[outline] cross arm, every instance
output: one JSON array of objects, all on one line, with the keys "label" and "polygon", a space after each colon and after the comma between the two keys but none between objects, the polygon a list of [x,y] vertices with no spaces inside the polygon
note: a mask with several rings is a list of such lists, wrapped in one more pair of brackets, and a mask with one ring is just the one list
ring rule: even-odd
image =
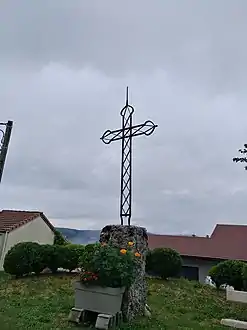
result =
[{"label": "cross arm", "polygon": [[108,144],[114,141],[120,140],[124,138],[127,138],[136,136],[145,135],[147,136],[152,134],[157,126],[152,121],[148,120],[142,124],[136,125],[133,126],[115,130],[112,131],[110,130],[105,131],[101,138],[102,141],[106,144]]}]

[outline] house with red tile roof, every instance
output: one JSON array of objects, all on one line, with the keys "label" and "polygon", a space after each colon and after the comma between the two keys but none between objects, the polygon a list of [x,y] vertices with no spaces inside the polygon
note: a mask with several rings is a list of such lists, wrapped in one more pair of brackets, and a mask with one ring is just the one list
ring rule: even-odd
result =
[{"label": "house with red tile roof", "polygon": [[50,222],[42,212],[34,211],[25,211],[5,210],[0,211],[0,270],[3,270],[3,265],[5,256],[9,249],[17,243],[29,241],[36,242],[40,244],[53,244],[54,240],[54,236],[55,230],[53,226]]},{"label": "house with red tile roof", "polygon": [[247,261],[247,225],[217,224],[212,233],[211,236],[204,237],[190,236],[158,235],[149,234],[149,248],[152,249],[159,247],[166,247],[174,249],[182,255],[183,263],[183,269],[181,275],[189,279],[198,280],[203,283],[211,267],[224,260],[236,260]]}]

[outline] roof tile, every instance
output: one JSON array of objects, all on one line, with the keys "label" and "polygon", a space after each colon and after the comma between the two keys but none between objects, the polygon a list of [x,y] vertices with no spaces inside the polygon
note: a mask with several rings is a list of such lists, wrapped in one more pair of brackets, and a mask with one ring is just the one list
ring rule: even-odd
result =
[{"label": "roof tile", "polygon": [[189,256],[205,258],[220,259],[225,260],[223,259],[242,260],[247,261],[247,251],[246,247],[247,235],[247,226],[239,225],[224,225],[218,224],[209,238],[206,237],[190,236],[156,235],[149,235],[149,246],[151,249],[159,247],[168,247],[176,250],[183,256]]},{"label": "roof tile", "polygon": [[43,219],[52,230],[54,230],[54,228],[47,218],[44,216],[42,212],[36,211],[30,211],[2,210],[0,213],[0,232],[9,232],[35,219],[40,216],[43,218]]}]

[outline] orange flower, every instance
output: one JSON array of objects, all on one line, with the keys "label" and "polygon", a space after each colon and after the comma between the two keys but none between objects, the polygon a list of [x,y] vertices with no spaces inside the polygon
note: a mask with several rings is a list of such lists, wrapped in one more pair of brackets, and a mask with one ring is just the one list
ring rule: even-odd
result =
[{"label": "orange flower", "polygon": [[120,253],[125,254],[127,253],[127,250],[126,249],[122,249],[121,248]]},{"label": "orange flower", "polygon": [[105,246],[108,245],[104,242],[100,244],[103,246]]},{"label": "orange flower", "polygon": [[128,242],[129,247],[130,246],[133,246],[134,244],[134,242]]},{"label": "orange flower", "polygon": [[141,257],[141,254],[137,252],[135,252],[135,256],[137,257]]}]

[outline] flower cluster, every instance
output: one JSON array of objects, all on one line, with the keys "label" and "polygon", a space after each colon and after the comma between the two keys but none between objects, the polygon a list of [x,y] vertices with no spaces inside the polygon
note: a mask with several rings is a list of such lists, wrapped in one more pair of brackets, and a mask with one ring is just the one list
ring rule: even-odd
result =
[{"label": "flower cluster", "polygon": [[135,278],[136,266],[136,262],[142,255],[136,251],[135,244],[134,242],[128,242],[127,248],[122,248],[120,249],[113,245],[111,241],[107,243],[95,244],[86,246],[81,259],[81,282],[88,285],[98,285],[112,287],[129,287]]},{"label": "flower cluster", "polygon": [[95,273],[87,271],[82,271],[80,275],[80,278],[82,282],[89,282],[96,281],[98,280],[98,276]]},{"label": "flower cluster", "polygon": [[[128,246],[131,248],[134,246],[134,242],[130,242],[132,241],[128,242]],[[121,249],[120,252],[122,254],[126,254],[127,253],[127,249]],[[138,252],[136,252],[134,253],[135,257],[141,257],[141,254]]]}]

